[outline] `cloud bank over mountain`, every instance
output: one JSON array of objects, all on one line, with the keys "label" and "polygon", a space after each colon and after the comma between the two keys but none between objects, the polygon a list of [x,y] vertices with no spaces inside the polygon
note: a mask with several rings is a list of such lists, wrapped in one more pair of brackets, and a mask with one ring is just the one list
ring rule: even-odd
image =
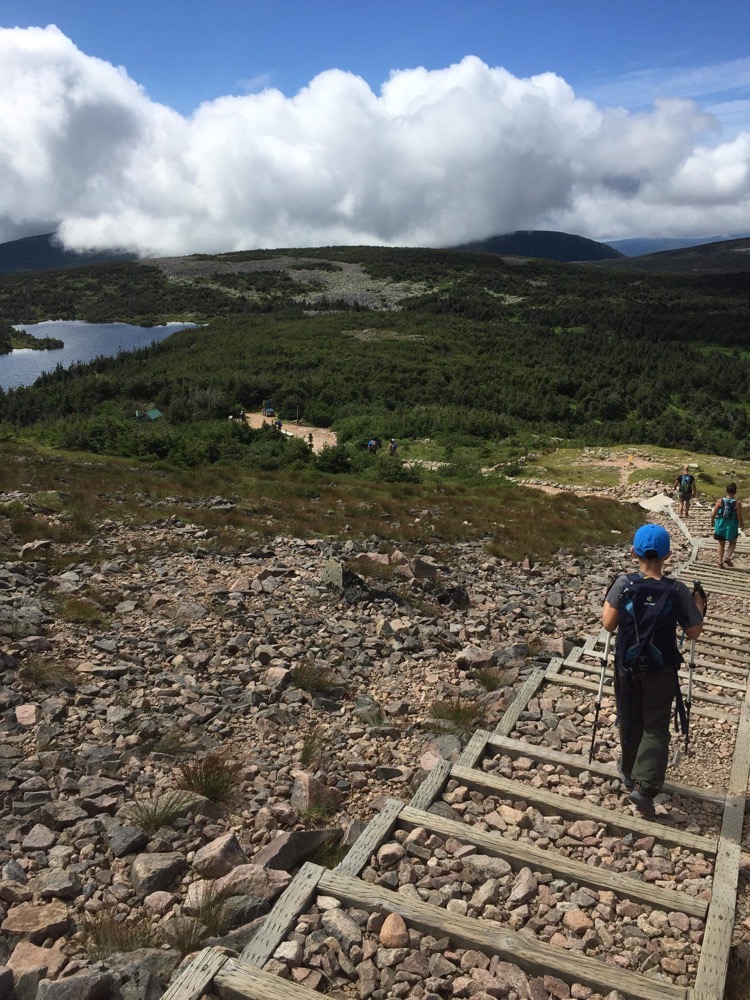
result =
[{"label": "cloud bank over mountain", "polygon": [[564,80],[550,72],[523,80],[470,56],[444,70],[395,70],[376,94],[360,77],[334,69],[322,73],[291,98],[274,89],[205,102],[188,118],[156,102],[122,69],[82,52],[56,28],[0,29],[0,241],[57,227],[68,249],[120,247],[150,256],[267,247],[340,244],[449,245],[521,229],[544,228],[578,233],[593,238],[733,232],[750,228],[750,129],[722,142],[715,120],[684,98],[661,98],[646,112],[635,114],[578,97]]}]

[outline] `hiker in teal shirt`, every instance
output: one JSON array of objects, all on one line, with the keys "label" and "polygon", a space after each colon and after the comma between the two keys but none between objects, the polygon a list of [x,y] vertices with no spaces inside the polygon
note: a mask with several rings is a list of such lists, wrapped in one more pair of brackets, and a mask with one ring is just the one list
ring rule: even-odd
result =
[{"label": "hiker in teal shirt", "polygon": [[[712,510],[711,521],[714,531],[714,539],[719,542],[718,565],[722,567],[733,568],[734,564],[732,559],[740,529],[744,530],[744,522],[742,504],[736,497],[737,488],[735,483],[729,483],[726,489],[726,496],[717,500]],[[727,547],[725,559],[725,544]]]}]

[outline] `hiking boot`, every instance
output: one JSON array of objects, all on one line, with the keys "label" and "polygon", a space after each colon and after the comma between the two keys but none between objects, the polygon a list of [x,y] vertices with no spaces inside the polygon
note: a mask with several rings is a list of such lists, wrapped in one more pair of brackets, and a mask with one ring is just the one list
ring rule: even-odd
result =
[{"label": "hiking boot", "polygon": [[636,784],[635,780],[627,776],[622,769],[622,759],[618,759],[616,766],[618,776],[621,783],[626,789],[630,791],[634,789]]},{"label": "hiking boot", "polygon": [[629,795],[630,801],[634,804],[642,817],[646,819],[654,819],[656,815],[653,799],[642,791],[637,783]]}]

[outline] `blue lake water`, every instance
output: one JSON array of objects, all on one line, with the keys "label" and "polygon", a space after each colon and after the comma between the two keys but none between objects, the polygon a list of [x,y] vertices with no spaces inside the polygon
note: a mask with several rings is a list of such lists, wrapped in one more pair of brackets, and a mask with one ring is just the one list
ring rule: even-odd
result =
[{"label": "blue lake water", "polygon": [[64,348],[56,350],[37,350],[25,349],[15,350],[6,355],[0,355],[0,388],[6,389],[30,385],[43,373],[54,370],[59,363],[66,367],[75,362],[88,362],[99,356],[115,356],[121,351],[128,351],[147,346],[163,339],[178,330],[196,325],[191,323],[172,323],[151,327],[140,327],[122,323],[96,324],[73,321],[50,321],[32,325],[17,325],[18,329],[25,330],[38,337],[54,337],[64,342]]}]

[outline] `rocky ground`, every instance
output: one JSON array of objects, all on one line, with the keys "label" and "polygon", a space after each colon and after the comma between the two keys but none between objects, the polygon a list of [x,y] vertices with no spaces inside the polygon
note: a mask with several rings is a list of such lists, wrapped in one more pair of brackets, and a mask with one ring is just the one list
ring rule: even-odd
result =
[{"label": "rocky ground", "polygon": [[[457,755],[463,730],[494,726],[528,672],[596,632],[603,591],[615,572],[629,568],[628,540],[613,535],[613,547],[573,559],[563,554],[549,566],[515,565],[490,557],[478,542],[427,552],[397,552],[379,542],[279,539],[254,550],[219,555],[209,532],[173,517],[136,527],[103,520],[91,547],[96,559],[44,543],[22,546],[0,517],[0,541],[18,555],[0,567],[0,795],[0,998],[14,985],[16,998],[141,1000],[157,998],[185,953],[209,942],[240,952],[303,858],[333,864],[389,796],[406,800],[438,759]],[[630,905],[527,871],[524,884],[537,886],[523,901],[516,876],[497,872],[484,879],[455,844],[419,834],[394,839],[398,863],[373,862],[368,879],[395,879],[420,897],[518,929],[529,926],[544,939],[594,955],[612,952],[623,967],[659,971],[676,983],[689,982],[701,942],[701,922]],[[359,996],[593,996],[582,987],[570,991],[552,976],[522,985],[507,965],[358,913],[332,916],[316,905],[273,961]],[[517,836],[544,839],[581,861],[595,851],[617,870],[623,853],[616,838],[566,822],[551,838],[549,817],[538,826],[514,816],[526,805],[493,797],[479,806],[454,781],[446,790],[445,807],[485,829],[517,829]],[[513,736],[534,741],[547,726],[571,744],[589,741],[592,694],[560,688],[549,703],[532,705]],[[575,779],[560,768],[500,756],[486,759],[484,769],[515,777],[520,766],[538,787],[569,787],[571,794],[628,811],[619,791],[599,778]],[[637,842],[641,870],[661,884],[690,883],[696,895],[708,890],[710,873],[702,857]],[[671,801],[662,807],[684,828],[716,833],[716,810]],[[730,762],[733,733],[700,719],[712,757]],[[604,710],[601,760],[610,760],[615,744],[611,706]],[[472,710],[442,724],[431,717],[436,702]],[[705,761],[692,770],[688,759],[674,779],[704,784]],[[346,948],[326,923],[347,918]],[[505,993],[489,990],[503,976],[510,983]],[[30,506],[29,495],[0,495]],[[750,941],[750,920],[736,931]],[[688,550],[675,536],[676,556]]]}]

